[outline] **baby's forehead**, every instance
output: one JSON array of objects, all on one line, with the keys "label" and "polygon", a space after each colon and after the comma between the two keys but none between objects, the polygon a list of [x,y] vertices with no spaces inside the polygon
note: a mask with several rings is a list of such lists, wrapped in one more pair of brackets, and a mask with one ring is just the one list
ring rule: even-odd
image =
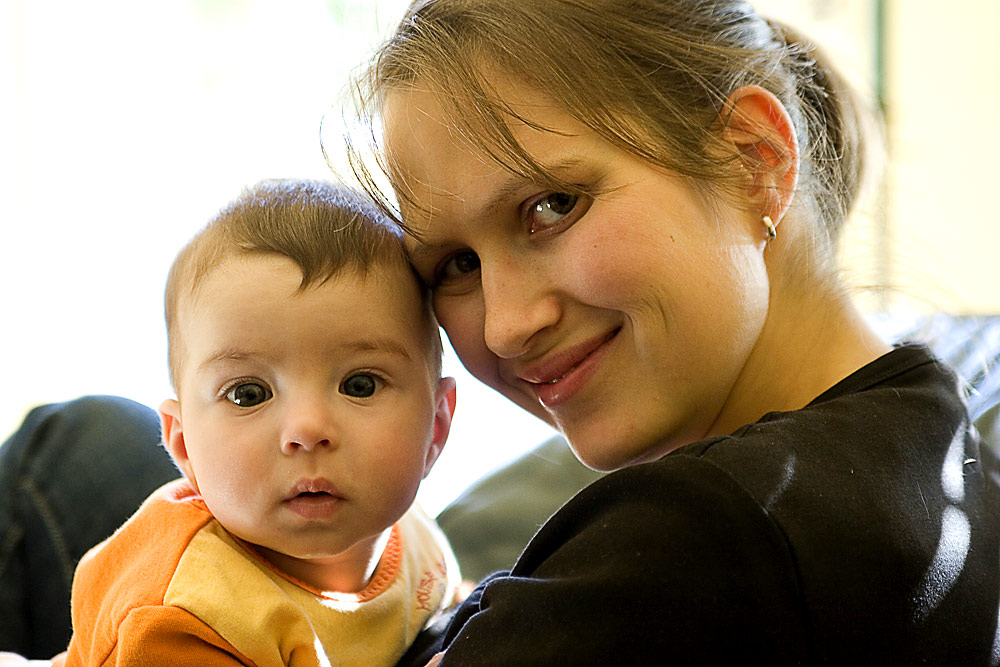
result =
[{"label": "baby's forehead", "polygon": [[273,280],[277,278],[283,282],[295,285],[297,291],[303,292],[318,286],[360,281],[373,291],[382,288],[392,290],[405,289],[407,285],[419,286],[419,281],[401,247],[399,254],[387,254],[363,265],[348,258],[326,269],[310,273],[296,260],[281,253],[256,251],[246,252],[229,252],[207,265],[192,279],[189,291],[182,293],[181,299],[195,300],[209,286],[228,281]]},{"label": "baby's forehead", "polygon": [[368,322],[370,326],[398,329],[397,336],[418,339],[427,304],[423,290],[409,263],[402,257],[381,259],[364,266],[345,265],[330,273],[308,276],[294,260],[277,253],[232,254],[204,272],[178,302],[179,335],[195,335],[207,324],[217,330],[220,322],[242,327],[256,328],[256,323],[277,319],[322,320],[331,313]]},{"label": "baby's forehead", "polygon": [[258,255],[254,257],[231,257],[206,273],[197,290],[179,304],[174,344],[177,375],[205,366],[206,358],[280,359],[285,358],[311,359],[322,365],[337,355],[395,353],[398,358],[426,365],[429,376],[440,376],[441,345],[436,323],[424,291],[406,259],[378,261],[364,268],[347,266],[303,285],[303,272],[297,264],[283,255]]}]

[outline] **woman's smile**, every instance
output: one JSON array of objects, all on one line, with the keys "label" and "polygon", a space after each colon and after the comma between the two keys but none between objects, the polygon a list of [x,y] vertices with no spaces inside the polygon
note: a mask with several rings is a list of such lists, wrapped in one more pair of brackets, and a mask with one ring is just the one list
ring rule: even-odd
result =
[{"label": "woman's smile", "polygon": [[585,342],[553,353],[536,363],[518,373],[519,378],[527,383],[541,405],[551,412],[556,411],[560,405],[569,401],[580,392],[587,383],[598,371],[621,327],[605,334],[591,339]]}]

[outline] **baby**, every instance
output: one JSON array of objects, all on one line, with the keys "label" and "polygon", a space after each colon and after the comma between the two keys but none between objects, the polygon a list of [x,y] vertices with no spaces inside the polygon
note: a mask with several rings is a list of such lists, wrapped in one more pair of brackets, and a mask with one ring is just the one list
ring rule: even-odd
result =
[{"label": "baby", "polygon": [[435,524],[411,507],[419,485],[439,456],[449,432],[455,399],[454,379],[441,377],[441,343],[435,318],[406,260],[399,231],[366,202],[338,186],[318,182],[276,181],[259,184],[226,208],[181,251],[169,273],[165,302],[171,377],[177,396],[160,407],[165,445],[185,477],[156,491],[126,524],[82,559],[73,583],[73,636],[67,656],[67,665],[393,665],[427,623],[453,601],[459,577],[454,557]]}]

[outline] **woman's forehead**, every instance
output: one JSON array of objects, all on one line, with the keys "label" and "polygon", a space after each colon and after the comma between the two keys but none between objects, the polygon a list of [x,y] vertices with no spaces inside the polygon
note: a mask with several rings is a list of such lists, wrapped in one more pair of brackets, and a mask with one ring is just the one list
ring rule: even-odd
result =
[{"label": "woman's forehead", "polygon": [[[484,75],[489,98],[484,102],[470,96],[463,99],[418,80],[411,85],[394,89],[385,96],[382,111],[386,145],[389,151],[398,154],[400,144],[415,135],[434,139],[435,144],[447,142],[460,151],[486,155],[491,151],[510,149],[502,145],[511,139],[520,142],[533,133],[555,133],[570,136],[590,131],[553,99],[529,85],[505,75]],[[425,150],[434,147],[424,143],[410,147]]]},{"label": "woman's forehead", "polygon": [[[456,118],[457,111],[454,106],[446,106],[442,95],[426,88],[414,86],[395,91],[386,98],[383,116],[386,149],[391,178],[397,188],[405,187],[407,197],[400,197],[401,209],[409,208],[404,202],[408,197],[433,200],[435,206],[478,203],[487,208],[530,182],[552,181],[578,163],[583,163],[606,142],[566,112],[544,99],[510,101],[511,112],[506,119],[504,128],[511,145],[496,146],[481,135],[472,136],[476,131],[477,119]],[[513,151],[523,151],[522,160],[505,158]],[[518,97],[523,99],[525,91],[519,90]],[[495,129],[485,136],[497,136]]]}]

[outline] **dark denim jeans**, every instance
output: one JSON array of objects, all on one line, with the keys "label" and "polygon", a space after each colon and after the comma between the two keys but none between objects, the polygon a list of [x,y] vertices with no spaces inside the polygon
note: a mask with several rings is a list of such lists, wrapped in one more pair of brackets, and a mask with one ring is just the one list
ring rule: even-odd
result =
[{"label": "dark denim jeans", "polygon": [[0,448],[0,649],[33,658],[48,658],[66,649],[71,633],[70,610],[71,581],[77,562],[91,547],[107,537],[134,512],[151,491],[180,475],[161,445],[157,414],[145,406],[122,398],[93,396],[59,404],[46,405],[32,410],[18,430]]}]

